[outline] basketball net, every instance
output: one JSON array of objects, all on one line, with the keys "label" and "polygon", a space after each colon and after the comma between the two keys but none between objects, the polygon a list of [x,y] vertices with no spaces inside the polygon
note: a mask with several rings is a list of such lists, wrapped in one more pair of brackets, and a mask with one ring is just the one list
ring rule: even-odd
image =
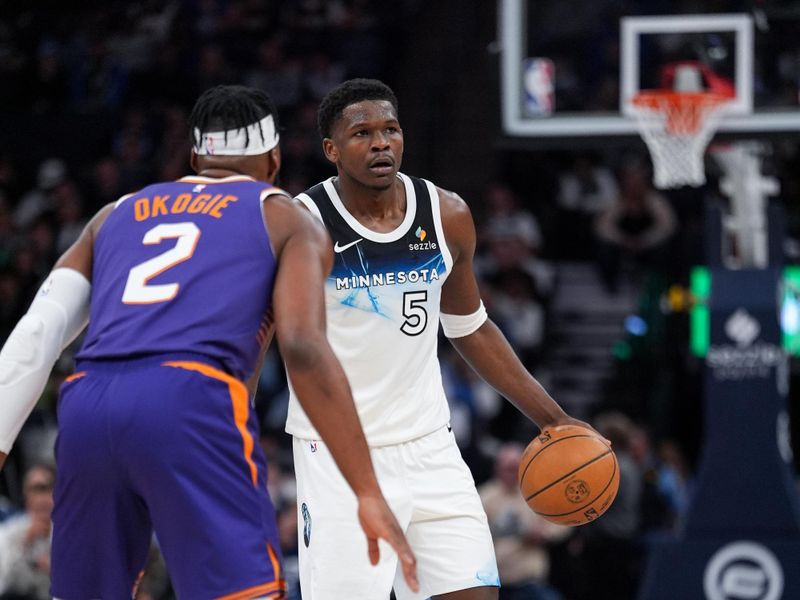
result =
[{"label": "basketball net", "polygon": [[684,185],[699,186],[706,182],[703,158],[707,146],[716,130],[725,107],[731,98],[729,94],[710,91],[692,91],[703,88],[699,71],[694,64],[680,66],[675,72],[674,89],[644,90],[632,97],[631,103],[640,133],[647,145],[653,161],[655,186],[661,189],[679,187]]}]

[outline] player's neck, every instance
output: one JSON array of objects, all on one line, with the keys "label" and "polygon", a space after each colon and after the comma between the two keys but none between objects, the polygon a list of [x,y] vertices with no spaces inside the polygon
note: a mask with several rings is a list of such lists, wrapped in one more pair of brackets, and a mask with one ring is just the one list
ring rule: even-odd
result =
[{"label": "player's neck", "polygon": [[339,176],[334,179],[334,184],[342,202],[350,214],[368,228],[378,231],[387,228],[391,231],[404,220],[407,203],[403,181],[396,177],[389,187],[382,189],[368,187],[350,178]]},{"label": "player's neck", "polygon": [[253,176],[246,173],[241,172],[225,168],[213,167],[215,168],[209,168],[203,169],[197,173],[198,176],[219,179],[234,176]]}]

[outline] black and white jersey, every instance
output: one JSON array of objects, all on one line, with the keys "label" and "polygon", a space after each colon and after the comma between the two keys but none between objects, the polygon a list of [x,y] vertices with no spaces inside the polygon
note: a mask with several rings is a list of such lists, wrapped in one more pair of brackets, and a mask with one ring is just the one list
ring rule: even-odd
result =
[{"label": "black and white jersey", "polygon": [[[449,422],[449,411],[442,385],[437,349],[441,288],[454,263],[443,235],[439,196],[433,183],[398,173],[406,191],[406,212],[404,220],[395,230],[385,233],[374,232],[360,223],[347,211],[330,178],[297,196],[325,225],[334,243],[334,265],[326,286],[327,331],[329,340],[347,375],[368,443],[373,446],[401,443],[427,434]],[[292,435],[305,439],[320,439],[291,390],[286,430]]]}]

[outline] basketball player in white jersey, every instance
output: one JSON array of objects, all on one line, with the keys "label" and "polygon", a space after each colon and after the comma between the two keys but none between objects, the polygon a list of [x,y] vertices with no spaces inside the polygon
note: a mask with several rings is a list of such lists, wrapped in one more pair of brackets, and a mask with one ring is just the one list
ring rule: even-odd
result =
[{"label": "basketball player in white jersey", "polygon": [[403,150],[403,134],[398,121],[396,97],[388,87],[376,80],[354,79],[341,84],[322,100],[318,117],[325,155],[337,168],[337,174],[297,197],[326,225],[334,243],[335,265],[325,287],[329,339],[349,379],[380,484],[417,557],[420,592],[415,594],[405,586],[395,557],[386,549],[377,568],[369,568],[356,516],[356,500],[295,397],[291,395],[286,430],[293,435],[298,498],[301,587],[304,600],[387,600],[393,586],[398,600],[434,597],[451,600],[496,600],[500,584],[489,527],[469,469],[463,461],[448,424],[449,414],[437,357],[438,325],[475,371],[540,427],[566,424],[587,425],[568,416],[525,369],[497,327],[487,317],[473,272],[475,233],[470,211],[460,196],[399,172]]}]

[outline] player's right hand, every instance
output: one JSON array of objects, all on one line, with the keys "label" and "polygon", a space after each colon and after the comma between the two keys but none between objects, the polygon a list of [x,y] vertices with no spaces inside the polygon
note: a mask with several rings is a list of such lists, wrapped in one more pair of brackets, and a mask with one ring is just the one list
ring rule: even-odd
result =
[{"label": "player's right hand", "polygon": [[612,445],[611,441],[609,440],[588,423],[571,417],[567,415],[560,419],[547,424],[542,427],[543,430],[549,427],[554,427],[564,425],[573,425],[585,428],[595,433],[607,446],[611,447]]},{"label": "player's right hand", "polygon": [[380,556],[378,544],[378,539],[384,539],[397,552],[406,582],[413,592],[419,592],[419,586],[416,571],[416,559],[395,517],[382,496],[359,496],[358,515],[361,526],[367,536],[369,558],[372,565],[377,565]]}]

